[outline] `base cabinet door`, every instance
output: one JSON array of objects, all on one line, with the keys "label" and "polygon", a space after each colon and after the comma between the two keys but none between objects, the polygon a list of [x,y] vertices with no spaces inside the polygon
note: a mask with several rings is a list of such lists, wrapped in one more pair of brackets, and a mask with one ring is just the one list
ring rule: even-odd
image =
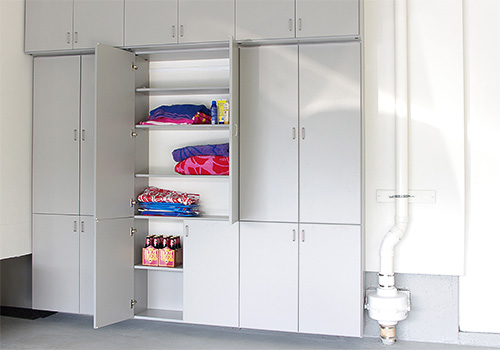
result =
[{"label": "base cabinet door", "polygon": [[33,229],[36,234],[33,235],[33,308],[37,309],[73,313],[79,313],[79,237],[78,216],[52,215],[35,215],[33,217]]},{"label": "base cabinet door", "polygon": [[184,322],[223,326],[238,327],[238,279],[239,271],[238,256],[239,234],[238,223],[232,224],[226,222],[195,220],[185,220],[184,225],[184,233],[183,294],[183,301],[184,305],[183,316]]},{"label": "base cabinet door", "polygon": [[299,305],[299,332],[331,335],[360,337],[362,333],[362,297],[361,238],[361,226],[321,225],[306,225],[300,224]]},{"label": "base cabinet door", "polygon": [[281,331],[297,332],[298,316],[298,309],[297,305],[298,295],[298,240],[296,224],[273,223],[259,223],[241,222],[240,230],[240,327]]}]

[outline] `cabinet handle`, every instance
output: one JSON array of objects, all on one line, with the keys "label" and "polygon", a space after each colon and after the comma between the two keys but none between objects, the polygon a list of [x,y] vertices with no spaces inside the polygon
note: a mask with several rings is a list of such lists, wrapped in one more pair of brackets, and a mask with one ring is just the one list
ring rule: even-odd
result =
[{"label": "cabinet handle", "polygon": [[84,227],[84,221],[81,221],[81,233],[84,233],[85,232]]},{"label": "cabinet handle", "polygon": [[296,138],[296,129],[294,126],[292,129],[292,139],[295,140]]},{"label": "cabinet handle", "polygon": [[238,136],[238,126],[237,124],[233,124],[233,136],[236,137]]},{"label": "cabinet handle", "polygon": [[304,141],[305,137],[305,127],[302,127],[302,138]]},{"label": "cabinet handle", "polygon": [[302,20],[300,17],[298,20],[298,30],[301,31],[302,29]]},{"label": "cabinet handle", "polygon": [[76,234],[77,230],[77,222],[75,219],[74,223],[74,227],[73,232],[75,232]]},{"label": "cabinet handle", "polygon": [[185,225],[185,237],[188,237],[189,235],[189,226],[187,225]]},{"label": "cabinet handle", "polygon": [[292,231],[292,241],[295,242],[296,240],[296,231],[294,228]]},{"label": "cabinet handle", "polygon": [[77,141],[78,139],[78,130],[76,129],[74,129],[74,141]]},{"label": "cabinet handle", "polygon": [[288,25],[289,32],[290,31],[294,30],[293,29],[293,22],[292,18],[289,18]]},{"label": "cabinet handle", "polygon": [[69,32],[66,33],[67,39],[67,44],[70,44],[71,42],[71,33]]},{"label": "cabinet handle", "polygon": [[175,38],[175,25],[172,25],[172,37]]},{"label": "cabinet handle", "polygon": [[78,43],[78,32],[75,31],[74,43]]},{"label": "cabinet handle", "polygon": [[184,26],[182,25],[180,25],[180,37],[183,37],[184,35]]},{"label": "cabinet handle", "polygon": [[301,242],[305,242],[305,230],[302,230],[301,232],[302,236],[301,240],[303,241]]},{"label": "cabinet handle", "polygon": [[86,140],[86,133],[85,129],[82,129],[82,141],[85,142]]}]

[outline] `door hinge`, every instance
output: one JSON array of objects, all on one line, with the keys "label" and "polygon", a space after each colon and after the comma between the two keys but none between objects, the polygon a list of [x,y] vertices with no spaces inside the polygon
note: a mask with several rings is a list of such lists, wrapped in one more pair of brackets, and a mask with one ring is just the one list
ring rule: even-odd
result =
[{"label": "door hinge", "polygon": [[130,230],[130,236],[134,236],[135,233],[137,233],[137,229],[133,227],[131,227]]},{"label": "door hinge", "polygon": [[138,132],[137,134],[134,130],[132,130],[130,135],[132,139],[133,138],[134,138],[138,136]]},{"label": "door hinge", "polygon": [[132,70],[137,71],[138,70],[138,66],[134,63],[133,62],[131,66]]},{"label": "door hinge", "polygon": [[133,308],[137,303],[137,301],[133,299],[131,299],[130,308],[133,309]]},{"label": "door hinge", "polygon": [[137,202],[136,201],[134,198],[131,198],[130,201],[130,207],[133,208]]}]

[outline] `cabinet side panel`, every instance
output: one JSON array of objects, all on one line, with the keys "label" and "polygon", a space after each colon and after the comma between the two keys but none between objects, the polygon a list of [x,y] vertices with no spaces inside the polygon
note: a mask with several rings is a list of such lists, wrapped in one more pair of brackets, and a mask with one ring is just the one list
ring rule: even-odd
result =
[{"label": "cabinet side panel", "polygon": [[240,220],[249,220],[287,222],[296,222],[298,218],[298,132],[297,128],[298,120],[298,87],[297,46],[278,46],[274,47],[260,47],[240,48],[240,123],[241,127],[240,138]]},{"label": "cabinet side panel", "polygon": [[33,213],[69,214],[79,215],[79,116],[80,94],[80,56],[68,56],[66,57],[51,57],[35,58],[34,63],[33,119]]}]

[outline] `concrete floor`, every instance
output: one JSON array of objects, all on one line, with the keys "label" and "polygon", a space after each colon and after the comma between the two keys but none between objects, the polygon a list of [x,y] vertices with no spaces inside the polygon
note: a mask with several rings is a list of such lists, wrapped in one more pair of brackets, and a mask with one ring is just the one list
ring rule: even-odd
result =
[{"label": "concrete floor", "polygon": [[[387,348],[374,338],[352,338],[303,335],[287,333],[269,332],[216,327],[134,320],[125,321],[96,330],[92,329],[92,318],[88,316],[62,314],[58,313],[48,317],[31,320],[4,316],[0,316],[0,349],[98,349],[102,350],[115,349],[167,349],[171,350],[184,349],[215,349],[220,350],[229,349],[233,350],[244,349],[261,350],[282,349],[314,349],[347,350],[365,349],[382,350]],[[424,350],[465,350],[498,349],[498,348],[398,341],[389,349]]]}]

